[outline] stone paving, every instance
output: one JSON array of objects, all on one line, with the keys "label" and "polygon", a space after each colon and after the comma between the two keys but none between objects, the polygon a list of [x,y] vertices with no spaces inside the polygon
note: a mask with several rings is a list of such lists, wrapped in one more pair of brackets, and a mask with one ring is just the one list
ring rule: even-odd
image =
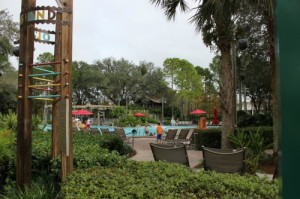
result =
[{"label": "stone paving", "polygon": [[[154,137],[136,137],[138,138],[134,138],[134,143],[132,139],[130,141],[131,144],[136,151],[137,153],[136,155],[130,158],[130,159],[138,161],[154,161],[154,160],[150,147],[149,143],[156,143],[156,138]],[[187,150],[189,159],[190,167],[193,168],[200,164],[201,163],[203,158],[202,153],[202,151],[198,151],[193,149],[189,149]]]}]

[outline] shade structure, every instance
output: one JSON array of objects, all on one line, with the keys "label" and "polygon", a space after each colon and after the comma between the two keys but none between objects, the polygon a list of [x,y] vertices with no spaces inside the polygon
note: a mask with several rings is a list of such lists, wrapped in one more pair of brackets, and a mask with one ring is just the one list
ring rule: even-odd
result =
[{"label": "shade structure", "polygon": [[72,114],[75,115],[92,115],[93,113],[83,109],[78,110],[72,111]]},{"label": "shade structure", "polygon": [[191,112],[190,113],[190,114],[195,115],[197,115],[206,114],[207,112],[200,109],[197,109]]},{"label": "shade structure", "polygon": [[143,113],[138,112],[134,114],[133,115],[133,116],[138,117],[144,117],[146,115]]}]

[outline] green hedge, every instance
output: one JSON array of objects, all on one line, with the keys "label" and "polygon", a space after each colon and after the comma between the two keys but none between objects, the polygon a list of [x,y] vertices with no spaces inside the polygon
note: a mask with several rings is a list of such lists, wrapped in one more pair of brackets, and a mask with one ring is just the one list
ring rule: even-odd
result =
[{"label": "green hedge", "polygon": [[[201,150],[201,146],[203,145],[207,147],[220,148],[221,146],[221,135],[222,131],[221,127],[219,128],[215,128],[203,130],[197,129],[196,130],[195,148],[198,150]],[[259,133],[264,137],[265,145],[269,145],[273,143],[273,128],[271,127],[246,127],[244,128],[239,128],[236,130],[243,131],[245,132],[243,133],[252,133],[250,132],[256,133],[259,128]]]},{"label": "green hedge", "polygon": [[221,198],[225,199],[240,198],[279,198],[279,186],[278,181],[274,181],[270,182],[266,180],[253,176],[242,176],[235,174],[224,174],[204,171],[196,172],[185,166],[163,162],[140,162],[128,161],[123,166],[109,168],[99,167],[91,168],[74,172],[63,184],[58,199],[65,198],[65,199],[90,198],[112,198],[116,199],[131,198],[161,198],[165,199],[184,198]]},{"label": "green hedge", "polygon": [[196,129],[195,134],[196,132],[195,143],[195,147],[197,150],[201,150],[202,146],[210,147],[215,148],[220,148],[221,146],[221,128],[211,128],[213,129],[208,129],[204,130]]}]

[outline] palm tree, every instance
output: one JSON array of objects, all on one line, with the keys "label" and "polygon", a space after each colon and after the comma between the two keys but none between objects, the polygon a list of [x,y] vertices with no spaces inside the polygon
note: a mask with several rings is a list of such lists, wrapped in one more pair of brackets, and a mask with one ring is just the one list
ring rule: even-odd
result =
[{"label": "palm tree", "polygon": [[[195,14],[191,17],[191,21],[195,26],[197,32],[201,32],[203,36],[203,40],[206,45],[212,47],[216,45],[221,55],[221,67],[220,74],[221,86],[220,90],[221,98],[222,126],[223,124],[222,133],[222,148],[229,148],[231,145],[228,139],[228,135],[234,132],[235,105],[234,100],[234,95],[233,77],[231,59],[231,47],[234,40],[234,17],[238,10],[240,1],[238,0],[198,0],[198,6],[192,9],[196,10]],[[185,0],[150,0],[150,2],[162,8],[165,12],[165,14],[169,20],[174,19],[178,8],[183,12],[189,12],[191,9]]]},{"label": "palm tree", "polygon": [[275,28],[274,7],[273,0],[256,0],[252,1],[252,0],[248,2],[253,6],[253,7],[262,11],[264,17],[266,21],[266,26],[268,34],[269,52],[271,71],[272,69],[272,81],[271,85],[272,97],[272,106],[273,128],[273,157],[275,161],[278,161],[277,156],[278,158],[279,142],[279,95],[278,76],[276,60],[276,52],[275,45],[276,47],[275,38]]}]

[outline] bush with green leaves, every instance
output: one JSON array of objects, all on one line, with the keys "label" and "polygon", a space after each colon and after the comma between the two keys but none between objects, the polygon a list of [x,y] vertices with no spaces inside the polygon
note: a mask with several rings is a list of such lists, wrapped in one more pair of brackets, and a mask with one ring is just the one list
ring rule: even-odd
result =
[{"label": "bush with green leaves", "polygon": [[8,114],[4,115],[3,116],[0,112],[0,128],[9,129],[13,130],[14,131],[16,130],[17,126],[17,117],[16,113],[15,113],[10,110],[9,110]]},{"label": "bush with green leaves", "polygon": [[132,150],[132,148],[126,143],[116,134],[108,134],[100,137],[100,141],[99,144],[101,148],[103,148],[108,149],[111,153],[112,151],[116,151],[121,155],[125,155],[129,154]]},{"label": "bush with green leaves", "polygon": [[60,193],[57,198],[73,199],[78,198],[113,198],[117,199],[130,198],[161,198],[165,199],[184,198],[221,198],[225,199],[240,198],[279,198],[279,186],[278,181],[268,181],[265,179],[261,179],[255,176],[241,176],[237,174],[224,174],[207,171],[196,172],[185,166],[163,162],[140,162],[128,161],[121,166],[108,168],[102,167],[97,167],[76,171],[63,182]]},{"label": "bush with green leaves", "polygon": [[47,199],[51,199],[55,198],[60,189],[58,185],[59,184],[55,184],[51,182],[53,181],[46,180],[43,178],[39,177],[35,179],[34,179],[30,187],[25,187],[24,191],[19,188],[15,183],[13,183],[9,186],[5,186],[5,197],[4,195],[2,196],[0,195],[1,198],[6,199],[31,199],[36,198]]},{"label": "bush with green leaves", "polygon": [[15,147],[15,138],[14,140],[15,134],[10,130],[1,130],[0,133],[0,190],[1,188],[1,187],[6,181],[10,174],[10,170],[14,168],[15,154],[14,145]]},{"label": "bush with green leaves", "polygon": [[235,147],[240,148],[246,148],[246,158],[245,162],[246,172],[253,174],[254,173],[258,170],[260,161],[261,161],[266,154],[265,151],[270,148],[273,144],[266,145],[265,141],[264,140],[264,136],[260,133],[260,129],[258,128],[256,132],[253,132],[245,133],[244,130],[239,130],[229,136],[229,140],[233,143]]},{"label": "bush with green leaves", "polygon": [[244,111],[238,111],[237,114],[237,122],[239,127],[248,127],[252,126],[256,127],[261,126],[272,126],[273,124],[272,120],[272,116],[269,114],[259,114],[257,113],[252,115],[247,113]]},{"label": "bush with green leaves", "polygon": [[41,117],[35,114],[35,115],[32,116],[32,125],[31,123],[32,127],[32,131],[37,131],[40,124],[42,124],[42,120]]},{"label": "bush with green leaves", "polygon": [[208,129],[204,130],[198,129],[195,130],[196,135],[195,138],[195,146],[197,150],[201,150],[202,146],[210,147],[215,148],[220,148],[221,146],[221,128],[211,128],[213,129]]},{"label": "bush with green leaves", "polygon": [[131,126],[131,127],[135,126],[139,124],[139,122],[138,118],[131,115],[125,115],[127,116],[123,116],[119,118],[118,123],[117,125],[121,127]]}]

